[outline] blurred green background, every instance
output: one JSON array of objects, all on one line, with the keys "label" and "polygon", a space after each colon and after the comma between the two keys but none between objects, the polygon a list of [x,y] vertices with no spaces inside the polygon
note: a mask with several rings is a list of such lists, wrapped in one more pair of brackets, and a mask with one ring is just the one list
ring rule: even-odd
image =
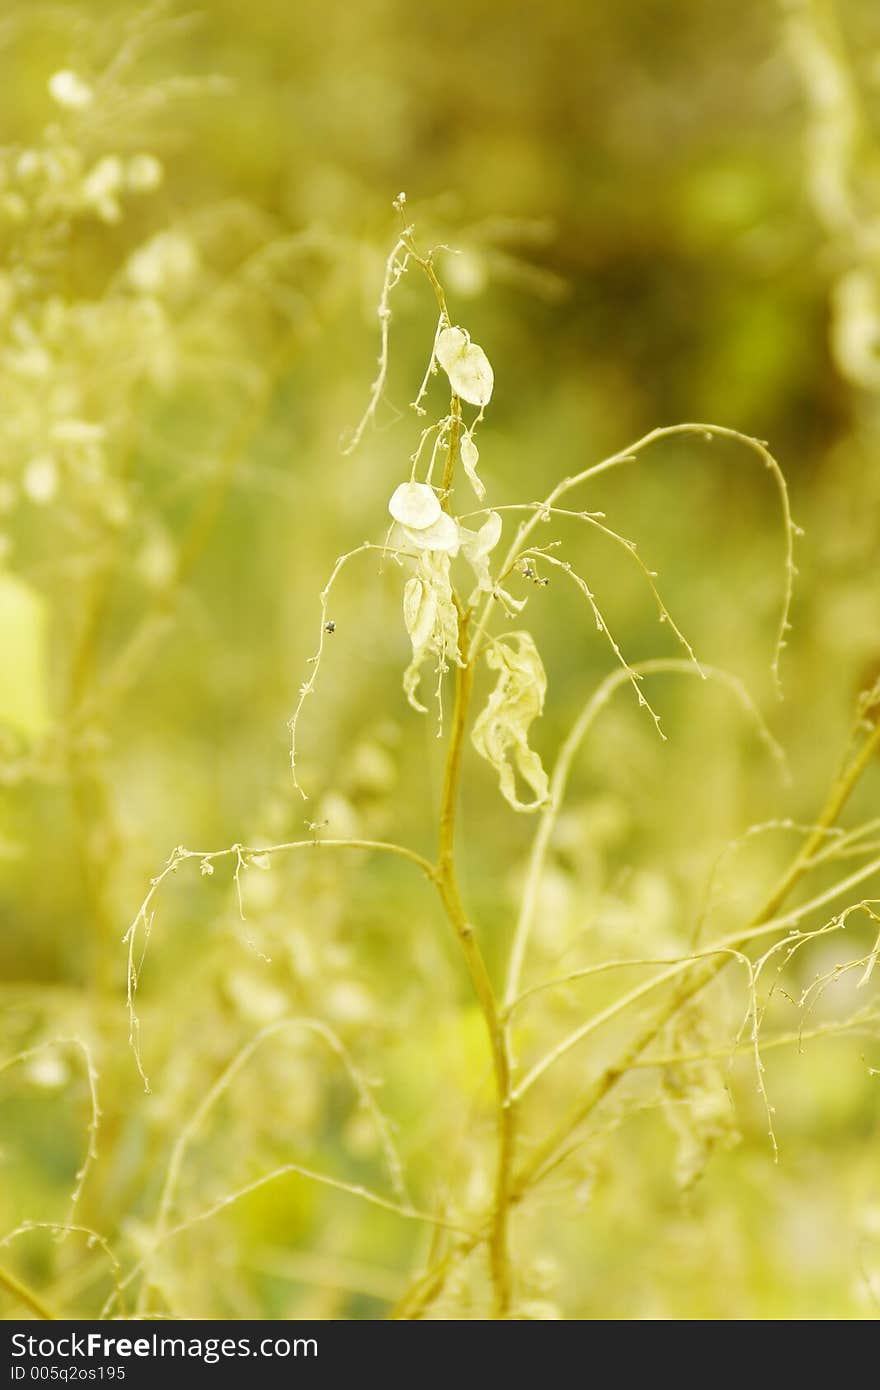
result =
[{"label": "blurred green background", "polygon": [[[334,637],[299,735],[305,805],[290,785],[287,724],[316,639],[321,591],[337,555],[384,533],[387,497],[406,472],[420,427],[408,408],[423,374],[435,321],[429,290],[411,274],[395,293],[387,399],[357,452],[341,454],[375,374],[375,313],[401,189],[422,247],[434,245],[453,314],[490,353],[497,385],[480,444],[491,504],[527,500],[657,425],[704,419],[768,440],[786,475],[803,538],[781,705],[768,675],[783,578],[778,502],[769,474],[733,443],[670,442],[595,483],[585,502],[638,544],[697,654],[743,679],[791,760],[786,786],[728,693],[666,676],[651,684],[668,743],[621,692],[580,757],[547,877],[530,979],[616,956],[683,951],[720,852],[750,825],[781,817],[811,823],[843,752],[856,696],[880,667],[878,417],[880,318],[880,12],[870,0],[778,4],[642,0],[571,3],[209,3],[202,8],[5,4],[0,20],[0,409],[0,895],[3,1057],[27,1056],[0,1072],[0,1230],[63,1220],[87,1139],[89,1088],[73,1036],[89,1044],[104,1114],[75,1220],[104,1234],[127,1270],[145,1254],[171,1145],[224,1066],[259,1029],[289,1015],[320,1019],[344,1041],[394,1124],[416,1206],[479,1210],[492,1166],[485,1043],[448,931],[427,889],[405,863],[313,854],[245,872],[243,923],[226,861],[208,878],[186,863],[161,892],[138,997],[148,1096],[129,1050],[122,935],[171,850],[298,840],[308,819],[341,836],[396,837],[431,854],[442,763],[434,725],[405,706],[399,575],[361,559],[333,592]],[[765,1054],[781,1158],[775,1165],[749,1058],[726,1059],[748,1000],[734,977],[687,1021],[691,1046],[723,1054],[699,1069],[646,1069],[604,1113],[564,1171],[517,1219],[523,1315],[575,1318],[874,1318],[880,1305],[880,1208],[876,1023]],[[271,1184],[169,1243],[156,1266],[148,1308],[191,1317],[383,1317],[429,1248],[419,1226],[292,1176]],[[331,1050],[296,1028],[269,1038],[208,1120],[182,1169],[179,1220],[287,1161],[379,1188],[385,1181],[374,1131]],[[533,823],[501,803],[491,770],[469,757],[463,789],[463,885],[492,969],[500,972]],[[549,673],[548,709],[534,737],[547,762],[611,660],[578,596],[554,582],[526,610]],[[70,1316],[94,1316],[112,1288],[106,1257],[82,1236],[16,1235],[0,1260]],[[563,532],[630,661],[677,653],[637,577],[603,537]],[[709,916],[716,936],[747,919],[798,844],[784,828],[755,836],[720,869]],[[819,941],[793,959],[764,1020],[768,1038],[804,1022],[793,1001],[812,977],[870,949],[876,926],[854,916],[844,937]],[[521,1041],[530,1058],[620,990],[603,978],[546,1003]],[[536,1100],[529,1124],[539,1137],[626,1033],[575,1054]],[[849,973],[825,993],[805,1026],[834,1025],[872,1002]],[[472,1261],[435,1314],[480,1317],[483,1273]],[[77,73],[93,99],[54,98],[48,84],[55,73]],[[877,809],[874,767],[847,814],[853,826]]]}]

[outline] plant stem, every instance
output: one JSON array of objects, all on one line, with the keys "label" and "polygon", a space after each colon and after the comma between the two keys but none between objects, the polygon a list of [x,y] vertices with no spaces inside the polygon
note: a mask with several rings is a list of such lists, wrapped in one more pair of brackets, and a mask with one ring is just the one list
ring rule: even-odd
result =
[{"label": "plant stem", "polygon": [[472,1236],[462,1245],[456,1246],[449,1250],[427,1269],[404,1294],[391,1311],[390,1320],[418,1320],[423,1310],[429,1306],[441,1293],[452,1267],[474,1250],[479,1243],[480,1237]]},{"label": "plant stem", "polygon": [[450,322],[445,292],[434,269],[431,251],[424,257],[417,251],[412,235],[412,229],[407,227],[401,239],[401,243],[409,253],[414,261],[423,271],[431,286],[435,296],[441,316],[446,322]]},{"label": "plant stem", "polygon": [[461,403],[459,397],[453,392],[451,400],[450,413],[451,422],[447,442],[447,449],[441,485],[441,501],[444,509],[449,510],[449,498],[451,493],[461,431],[462,418],[461,413]]},{"label": "plant stem", "polygon": [[460,642],[463,664],[457,668],[452,726],[446,757],[440,813],[440,825],[436,882],[446,913],[458,940],[485,1023],[491,1048],[497,1098],[498,1159],[489,1253],[496,1317],[504,1318],[509,1310],[511,1293],[511,1276],[508,1243],[509,1188],[515,1139],[514,1114],[510,1099],[511,1083],[509,1052],[506,1031],[482,953],[462,903],[455,866],[455,827],[463,745],[474,678],[474,668],[469,656],[467,637],[467,615],[460,612]]},{"label": "plant stem", "polygon": [[[534,1153],[514,1181],[512,1191],[514,1200],[554,1166],[561,1147],[614,1088],[684,1005],[710,984],[729,963],[731,956],[726,955],[710,961],[683,982],[617,1061],[600,1075],[588,1093],[558,1129]],[[750,931],[772,919],[778,909],[811,867],[813,858],[824,842],[824,832],[834,824],[871,759],[880,749],[880,724],[872,731],[859,751],[833,784],[814,829],[773,892],[745,928],[739,944],[746,945]]]},{"label": "plant stem", "polygon": [[506,1089],[503,1098],[499,1098],[498,1133],[498,1148],[490,1241],[490,1264],[492,1269],[495,1300],[494,1312],[497,1318],[507,1317],[511,1296],[511,1275],[509,1253],[509,1218],[512,1205],[512,1185],[516,1152],[518,1112],[517,1103],[512,1094],[510,1041],[507,1022],[503,1021],[500,1026]]},{"label": "plant stem", "polygon": [[[550,1173],[571,1152],[569,1142],[574,1133],[633,1067],[640,1063],[643,1055],[685,1004],[707,987],[734,956],[726,955],[702,964],[689,979],[684,981],[615,1062],[598,1077],[589,1092],[559,1129],[535,1151],[526,1164],[512,1177],[507,1192],[507,1210],[521,1201],[527,1190]],[[812,866],[825,838],[823,833],[834,825],[870,761],[880,750],[880,724],[873,729],[860,749],[834,782],[814,828],[769,898],[746,926],[737,941],[746,946],[754,929],[771,920],[780,906]],[[451,1269],[490,1236],[488,1226],[481,1235],[472,1236],[449,1252],[417,1280],[399,1304],[393,1315],[400,1319],[415,1319],[440,1295]],[[737,943],[729,943],[733,952]]]},{"label": "plant stem", "polygon": [[29,1309],[39,1318],[46,1320],[55,1320],[55,1316],[34,1292],[14,1275],[0,1266],[0,1286],[13,1296],[20,1303]]}]

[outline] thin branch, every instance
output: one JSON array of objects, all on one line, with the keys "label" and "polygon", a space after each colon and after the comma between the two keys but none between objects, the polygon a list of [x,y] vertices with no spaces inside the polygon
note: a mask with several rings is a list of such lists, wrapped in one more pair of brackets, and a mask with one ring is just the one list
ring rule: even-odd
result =
[{"label": "thin branch", "polygon": [[186,861],[197,860],[212,872],[214,862],[232,856],[238,863],[252,856],[269,856],[299,850],[358,849],[390,854],[411,861],[433,882],[437,876],[435,866],[423,856],[408,847],[389,842],[360,839],[326,839],[313,838],[267,846],[247,846],[236,844],[220,850],[208,851],[191,850],[179,846],[173,851],[160,874],[151,880],[149,890],[122,940],[128,947],[127,986],[127,1004],[129,1019],[129,1042],[146,1092],[150,1091],[149,1080],[143,1066],[140,1045],[140,1021],[135,1008],[135,998],[144,957],[137,963],[135,957],[139,928],[143,927],[145,936],[144,947],[151,931],[155,900],[164,882]]},{"label": "thin branch", "polygon": [[388,256],[385,265],[385,274],[377,314],[380,330],[380,346],[377,375],[372,384],[367,406],[349,442],[342,451],[344,455],[351,455],[357,448],[369,423],[374,417],[383,395],[387,378],[389,359],[389,334],[391,314],[390,295],[405,273],[410,255],[405,232],[397,241]]},{"label": "thin branch", "polygon": [[61,1047],[73,1048],[80,1054],[84,1062],[90,1105],[90,1115],[87,1130],[86,1152],[75,1176],[75,1184],[70,1198],[64,1230],[69,1228],[93,1164],[97,1158],[97,1137],[100,1125],[101,1113],[97,1092],[98,1077],[91,1051],[86,1043],[77,1036],[51,1038],[0,1061],[0,1074],[18,1064],[23,1063],[48,1050]]},{"label": "thin branch", "polygon": [[[585,706],[561,747],[551,780],[549,801],[542,813],[531,850],[525,885],[512,945],[504,997],[505,1008],[510,1009],[517,994],[536,910],[541,879],[553,831],[562,807],[574,759],[597,718],[615,693],[629,678],[626,671],[620,670],[611,673],[599,686]],[[784,754],[770,733],[742,682],[723,670],[709,666],[703,668],[704,675],[717,681],[730,690],[757,727],[760,737],[776,761],[784,767]],[[693,664],[682,659],[669,658],[642,662],[631,668],[640,676],[668,673],[690,675],[698,674]]]},{"label": "thin branch", "polygon": [[0,1266],[0,1287],[4,1288],[11,1296],[41,1319],[46,1320],[55,1320],[55,1315],[36,1293],[10,1272]]}]

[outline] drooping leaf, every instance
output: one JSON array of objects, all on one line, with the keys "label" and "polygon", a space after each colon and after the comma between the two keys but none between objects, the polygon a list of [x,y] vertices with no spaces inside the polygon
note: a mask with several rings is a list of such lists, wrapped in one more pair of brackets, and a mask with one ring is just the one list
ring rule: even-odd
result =
[{"label": "drooping leaf", "polygon": [[471,432],[465,431],[462,436],[460,446],[460,451],[463,467],[478,499],[482,501],[486,494],[485,486],[478,475],[479,453]]},{"label": "drooping leaf", "polygon": [[492,592],[493,586],[489,569],[489,557],[500,539],[502,528],[501,516],[496,512],[490,512],[484,524],[475,532],[460,526],[461,546],[462,554],[471,566],[477,579],[477,587],[469,602],[474,602],[479,594]]},{"label": "drooping leaf", "polygon": [[404,589],[403,604],[405,626],[413,644],[414,653],[425,648],[434,629],[437,609],[437,597],[435,588],[418,576],[413,576],[408,581]]},{"label": "drooping leaf", "polygon": [[[500,791],[511,806],[521,812],[532,812],[546,802],[549,791],[548,779],[538,754],[528,744],[530,724],[542,713],[547,685],[546,673],[532,637],[527,632],[516,632],[496,641],[487,651],[487,665],[498,673],[498,679],[485,708],[476,720],[472,733],[474,748],[498,771]],[[517,795],[517,773],[534,793],[534,801],[524,802]]]},{"label": "drooping leaf", "polygon": [[450,557],[445,553],[426,551],[419,560],[418,572],[405,585],[403,604],[404,620],[412,645],[412,659],[404,674],[403,687],[409,703],[419,712],[426,712],[426,708],[418,699],[418,689],[422,666],[431,655],[437,657],[437,669],[442,675],[450,662],[461,663],[458,641],[458,614],[455,606],[449,573]]}]

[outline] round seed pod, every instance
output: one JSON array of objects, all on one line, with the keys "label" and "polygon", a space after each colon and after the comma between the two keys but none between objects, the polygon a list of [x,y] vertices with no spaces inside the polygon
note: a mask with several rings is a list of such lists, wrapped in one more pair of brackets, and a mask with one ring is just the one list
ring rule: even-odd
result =
[{"label": "round seed pod", "polygon": [[388,509],[392,517],[402,525],[413,530],[422,530],[433,525],[441,515],[441,505],[434,491],[429,485],[416,482],[407,482],[397,487],[390,500]]}]

